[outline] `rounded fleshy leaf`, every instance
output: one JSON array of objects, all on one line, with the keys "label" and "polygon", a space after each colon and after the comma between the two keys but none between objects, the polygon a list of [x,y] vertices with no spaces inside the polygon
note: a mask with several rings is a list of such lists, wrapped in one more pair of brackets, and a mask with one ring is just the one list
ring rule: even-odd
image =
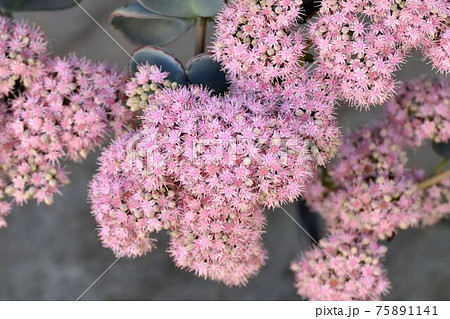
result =
[{"label": "rounded fleshy leaf", "polygon": [[185,33],[193,26],[195,21],[192,19],[185,19],[162,16],[146,9],[138,3],[133,3],[121,7],[117,9],[112,13],[110,22],[112,26],[123,34],[131,42],[137,45],[153,45],[162,46],[176,39]]},{"label": "rounded fleshy leaf", "polygon": [[211,17],[215,16],[223,5],[223,0],[138,0],[144,7],[154,12],[164,15],[178,17]]},{"label": "rounded fleshy leaf", "polygon": [[[72,0],[0,0],[0,9],[5,12],[22,11],[36,11],[59,10],[64,9],[76,6],[78,4]],[[77,1],[81,2],[82,0]]]},{"label": "rounded fleshy leaf", "polygon": [[214,93],[219,94],[224,93],[229,88],[229,83],[227,82],[225,74],[222,70],[221,64],[213,60],[211,55],[207,53],[203,53],[193,57],[187,64],[186,68],[187,76],[189,80],[192,84],[197,84],[205,86],[214,91]]},{"label": "rounded fleshy leaf", "polygon": [[432,143],[433,149],[438,155],[439,155],[445,158],[450,159],[450,142],[444,143],[438,143],[434,142]]},{"label": "rounded fleshy leaf", "polygon": [[133,53],[133,59],[130,65],[130,69],[132,76],[137,70],[137,65],[140,64],[145,65],[148,61],[148,64],[157,66],[161,67],[162,71],[170,73],[167,79],[172,82],[176,82],[179,84],[188,84],[188,82],[185,70],[183,66],[177,59],[177,58],[167,51],[157,47],[151,46],[148,46],[140,48]]}]

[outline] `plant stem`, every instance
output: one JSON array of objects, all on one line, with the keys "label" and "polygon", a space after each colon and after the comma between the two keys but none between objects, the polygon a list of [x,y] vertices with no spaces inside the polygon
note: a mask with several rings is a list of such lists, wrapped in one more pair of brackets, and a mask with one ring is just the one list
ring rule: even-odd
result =
[{"label": "plant stem", "polygon": [[439,173],[446,167],[449,162],[449,159],[444,159],[436,168],[433,172],[432,175],[433,176],[437,175]]},{"label": "plant stem", "polygon": [[432,186],[437,184],[442,181],[448,178],[450,178],[450,170],[448,170],[435,176],[422,182],[418,186],[419,189],[424,190]]},{"label": "plant stem", "polygon": [[196,42],[195,51],[195,55],[206,52],[205,51],[206,40],[207,22],[207,18],[198,18],[196,30],[197,28]]}]

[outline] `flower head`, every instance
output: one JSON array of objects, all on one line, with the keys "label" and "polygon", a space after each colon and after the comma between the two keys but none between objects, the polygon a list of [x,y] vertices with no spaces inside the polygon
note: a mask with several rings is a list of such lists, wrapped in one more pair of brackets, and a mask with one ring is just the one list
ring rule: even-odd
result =
[{"label": "flower head", "polygon": [[[92,149],[99,147],[111,130],[120,135],[131,121],[131,114],[124,106],[123,91],[126,75],[101,62],[95,63],[73,56],[66,59],[44,57],[41,68],[34,75],[41,74],[32,81],[14,85],[23,89],[0,100],[0,119],[2,139],[0,141],[0,175],[5,181],[5,187],[2,196],[11,198],[14,202],[20,205],[33,199],[50,205],[53,201],[53,195],[58,192],[60,187],[70,182],[59,161],[67,159],[80,160],[85,158]],[[26,26],[21,26],[19,34],[26,34],[30,32]],[[19,77],[20,82],[25,78]]]},{"label": "flower head", "polygon": [[213,47],[215,59],[221,62],[230,79],[243,90],[249,89],[246,82],[252,82],[259,90],[264,91],[266,87],[278,86],[282,87],[289,84],[290,80],[294,79],[304,73],[304,68],[300,66],[300,58],[303,57],[306,45],[301,33],[293,28],[300,14],[301,0],[288,1],[284,0],[272,0],[268,1],[252,0],[233,0],[222,9],[217,18],[216,40]]},{"label": "flower head", "polygon": [[382,20],[375,11],[376,4],[372,5],[371,1],[341,1],[327,0],[322,2],[319,18],[311,24],[310,33],[318,53],[318,67],[322,72],[335,80],[340,97],[346,99],[356,106],[367,106],[373,104],[380,104],[393,95],[395,84],[392,74],[404,60],[405,56],[404,50],[396,45],[398,40],[395,32],[382,24]]},{"label": "flower head", "polygon": [[291,270],[295,273],[296,285],[299,294],[311,300],[339,300],[343,301],[380,299],[383,294],[387,293],[390,286],[386,271],[381,262],[385,255],[387,247],[378,245],[371,237],[346,232],[334,234],[320,241],[320,246],[308,251],[297,261],[291,263]]},{"label": "flower head", "polygon": [[[130,133],[115,141],[105,150],[100,158],[100,169],[93,179],[90,188],[90,199],[92,203],[92,212],[99,226],[99,236],[104,246],[110,248],[118,256],[136,257],[144,255],[154,248],[154,239],[150,237],[151,233],[170,228],[174,226],[178,217],[179,211],[177,207],[177,191],[175,186],[167,180],[154,178],[148,175],[143,164],[147,160],[146,153],[141,153],[139,148],[140,138],[139,133]],[[153,183],[145,182],[146,177],[153,180]]]},{"label": "flower head", "polygon": [[23,22],[18,22],[6,17],[0,17],[0,99],[6,101],[14,96],[20,95],[35,80],[39,81],[44,73],[44,69],[43,65],[47,58],[47,41],[40,29]]},{"label": "flower head", "polygon": [[412,146],[420,146],[424,139],[430,139],[435,142],[440,143],[446,143],[450,138],[450,80],[445,78],[439,79],[432,79],[422,78],[417,80],[406,82],[399,91],[395,99],[389,101],[385,110],[386,115],[392,126],[399,128],[399,133],[405,141],[406,144]]},{"label": "flower head", "polygon": [[246,211],[236,211],[226,205],[226,198],[207,196],[200,200],[193,197],[186,193],[180,193],[181,208],[183,213],[178,227],[171,231],[171,236],[169,252],[178,267],[192,271],[199,276],[221,282],[229,286],[245,285],[250,277],[254,276],[265,263],[266,252],[262,245],[261,238],[265,221],[262,209],[255,207],[251,207]]},{"label": "flower head", "polygon": [[264,101],[246,94],[231,93],[221,97],[214,97],[202,88],[192,87],[163,91],[154,95],[143,117],[143,135],[157,133],[156,139],[161,147],[161,151],[172,166],[174,178],[195,195],[214,193],[225,196],[233,208],[244,211],[251,205],[263,204],[269,207],[277,206],[284,202],[293,200],[303,192],[305,183],[316,165],[325,165],[334,154],[339,144],[339,133],[329,104],[304,99],[308,96],[300,90],[292,89],[274,105],[263,106]]},{"label": "flower head", "polygon": [[439,222],[441,219],[450,217],[450,178],[447,179],[427,189],[422,192],[422,211],[421,222],[425,225],[429,226]]},{"label": "flower head", "polygon": [[331,230],[347,230],[360,231],[382,239],[388,238],[394,235],[397,229],[417,225],[420,219],[420,193],[417,187],[417,179],[415,173],[406,168],[407,158],[406,152],[401,149],[401,140],[393,129],[382,126],[375,126],[361,129],[346,138],[342,147],[338,162],[326,170],[322,175],[318,174],[311,186],[307,188],[305,196],[311,207],[323,216]]}]

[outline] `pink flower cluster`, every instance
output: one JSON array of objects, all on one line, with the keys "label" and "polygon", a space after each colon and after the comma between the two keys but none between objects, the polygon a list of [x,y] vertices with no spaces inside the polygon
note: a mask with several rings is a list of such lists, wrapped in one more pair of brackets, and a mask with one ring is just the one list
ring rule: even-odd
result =
[{"label": "pink flower cluster", "polygon": [[[39,29],[22,22],[18,22],[4,17],[0,17],[0,104],[8,103],[8,100],[13,98],[18,95],[25,89],[30,86],[31,82],[42,77],[45,69],[43,65],[48,58],[47,41],[44,34]],[[3,109],[7,105],[2,105]]]},{"label": "pink flower cluster", "polygon": [[250,85],[252,90],[265,90],[287,85],[304,74],[305,70],[300,65],[300,58],[303,57],[306,44],[302,34],[295,28],[303,0],[254,0],[238,1],[234,0],[224,7],[217,17],[216,41],[213,46],[214,58],[221,62],[233,84],[243,90],[247,89]]},{"label": "pink flower cluster", "polygon": [[[148,204],[140,201],[147,196],[140,196],[133,206],[140,209],[141,219],[132,218],[133,214],[128,207],[130,188],[137,194],[151,192],[164,186],[176,195],[173,218],[167,226],[171,235],[170,253],[178,267],[188,269],[199,275],[231,285],[245,284],[250,276],[254,275],[264,263],[266,253],[261,242],[264,221],[261,206],[276,207],[301,195],[316,166],[326,164],[338,149],[340,136],[329,100],[313,94],[315,87],[307,82],[298,83],[276,99],[263,98],[234,90],[223,96],[215,96],[200,86],[176,87],[166,81],[167,74],[152,66],[139,66],[135,77],[127,84],[128,106],[135,111],[143,109],[141,128],[130,141],[116,142],[103,155],[99,172],[94,178],[91,188],[94,215],[100,227],[100,237],[104,245],[119,255],[139,256],[149,252],[153,242],[149,238],[150,233],[161,229],[144,226],[150,219],[144,215],[149,209]],[[124,144],[128,144],[126,152],[132,161],[124,163],[129,169],[116,173],[126,155]],[[112,183],[120,194],[103,187]],[[128,245],[132,253],[123,252]],[[147,228],[147,234],[143,233],[142,226]],[[122,198],[117,203],[112,198]]]},{"label": "pink flower cluster", "polygon": [[145,147],[146,141],[138,132],[131,132],[112,143],[102,154],[99,160],[100,164],[100,169],[90,185],[90,197],[95,218],[100,227],[99,236],[104,246],[111,248],[117,256],[137,257],[143,255],[152,250],[155,240],[148,236],[150,232],[155,232],[175,226],[180,212],[177,206],[177,187],[172,183],[152,174],[146,174],[145,167],[147,158],[146,153],[140,153]]},{"label": "pink flower cluster", "polygon": [[90,197],[93,203],[92,208],[96,220],[99,225],[99,236],[104,246],[109,247],[117,256],[138,257],[150,252],[155,246],[155,240],[150,235],[163,229],[169,230],[171,238],[169,252],[178,267],[188,269],[203,277],[223,282],[229,286],[246,284],[247,278],[255,274],[264,263],[266,254],[261,242],[261,237],[265,220],[262,210],[256,206],[243,211],[238,212],[227,205],[227,198],[207,195],[200,199],[193,196],[175,182],[171,181],[166,167],[158,164],[159,155],[154,136],[145,135],[140,132],[131,132],[113,143],[105,150],[100,158],[101,167],[91,183]]},{"label": "pink flower cluster", "polygon": [[[402,150],[399,140],[394,131],[386,126],[376,126],[374,127],[365,127],[346,137],[339,156],[339,161],[334,165],[326,169],[326,176],[319,176],[307,190],[305,198],[314,210],[320,212],[331,230],[348,229],[354,231],[362,231],[380,239],[386,239],[392,237],[398,227],[404,229],[419,223],[420,216],[419,211],[420,205],[415,201],[419,195],[414,174],[406,168],[407,157],[406,152]],[[330,181],[332,185],[324,185],[322,179]]]},{"label": "pink flower cluster", "polygon": [[423,210],[421,218],[422,224],[427,226],[435,224],[444,218],[448,218],[450,215],[450,178],[447,179],[427,189],[422,192],[422,210]]},{"label": "pink flower cluster", "polygon": [[1,67],[0,118],[1,125],[0,154],[0,177],[2,188],[0,195],[1,206],[0,211],[0,226],[7,226],[3,217],[10,212],[11,202],[21,205],[32,199],[49,204],[53,202],[53,196],[61,186],[69,182],[68,178],[60,164],[62,159],[82,160],[94,148],[99,146],[106,138],[109,129],[119,134],[131,120],[131,112],[123,106],[124,100],[123,89],[125,85],[126,75],[103,63],[94,63],[73,56],[66,59],[47,56],[45,37],[41,32],[23,23],[14,22],[6,18],[0,18],[0,26],[3,30],[0,42],[1,51],[0,58],[5,67]]},{"label": "pink flower cluster", "polygon": [[254,206],[244,211],[237,211],[227,205],[227,198],[220,196],[205,196],[201,199],[192,196],[187,192],[181,192],[179,197],[181,202],[180,208],[183,212],[179,225],[171,231],[169,252],[178,267],[192,271],[199,276],[221,282],[229,286],[240,285],[246,285],[248,278],[257,274],[260,268],[264,265],[267,253],[262,244],[261,239],[265,219],[262,208]]},{"label": "pink flower cluster", "polygon": [[414,81],[406,82],[398,92],[396,98],[388,102],[385,111],[386,115],[393,127],[399,128],[399,133],[405,140],[408,145],[417,147],[421,145],[424,139],[430,139],[437,143],[446,143],[450,138],[450,79],[445,78],[437,79],[432,79],[422,78]]},{"label": "pink flower cluster", "polygon": [[[392,238],[399,227],[403,229],[420,224],[422,214],[422,193],[418,188],[417,182],[423,177],[420,172],[411,171],[407,167],[407,154],[402,148],[403,139],[390,124],[379,124],[371,127],[364,127],[344,137],[344,142],[337,162],[316,174],[314,181],[308,186],[304,197],[313,210],[318,212],[324,219],[331,233],[330,237],[321,244],[336,261],[338,265],[318,247],[304,255],[300,260],[293,263],[291,269],[295,272],[298,293],[312,300],[360,300],[379,299],[389,286],[389,281],[379,261],[386,251],[385,247],[378,246],[377,241]],[[376,264],[361,262],[361,258],[348,252],[352,249],[360,256],[376,259]],[[329,249],[329,241],[336,242],[340,245],[345,245],[342,251],[336,252],[336,248]],[[378,256],[373,258],[374,250],[378,252]]]},{"label": "pink flower cluster", "polygon": [[308,297],[312,300],[338,300],[343,301],[380,299],[381,295],[387,293],[390,285],[386,275],[386,271],[381,262],[387,252],[387,247],[378,244],[369,236],[348,232],[340,232],[332,235],[320,241],[320,246],[306,252],[304,256],[291,264],[291,270],[295,272],[296,284],[299,294]]},{"label": "pink flower cluster", "polygon": [[148,107],[148,101],[153,98],[154,94],[163,89],[177,89],[178,84],[167,79],[168,73],[166,72],[162,72],[156,65],[151,65],[146,68],[139,68],[139,72],[136,72],[135,77],[130,79],[126,84],[126,89],[125,93],[128,97],[126,104],[130,109],[133,112],[144,110]]},{"label": "pink flower cluster", "polygon": [[[352,246],[356,236],[359,244],[366,242],[378,248],[376,241],[391,238],[397,230],[419,225],[431,225],[450,215],[450,182],[448,178],[430,187],[423,186],[424,172],[408,168],[407,147],[418,147],[425,138],[440,142],[448,142],[449,109],[448,100],[448,81],[422,79],[416,81],[405,83],[396,99],[389,102],[384,117],[376,124],[370,127],[364,127],[346,136],[337,161],[330,166],[317,172],[313,181],[308,185],[305,197],[309,205],[323,217],[331,233],[322,245],[334,259],[335,255],[328,251],[329,240]],[[338,267],[330,260],[324,260],[326,256],[317,246],[313,251],[307,252],[300,260],[293,263],[291,268],[296,274],[297,287],[300,294],[311,299],[328,300],[366,300],[368,296],[364,290],[377,300],[389,285],[384,271],[377,270],[378,275],[374,278],[371,273],[366,277],[359,274],[367,265],[363,263],[358,264],[358,271],[354,271],[355,260],[351,254],[338,252],[338,264],[349,273],[340,278],[334,273]],[[373,253],[371,248],[361,246],[355,250],[368,257]],[[355,281],[344,284],[351,276]],[[367,282],[376,286],[369,289]],[[352,256],[352,265],[348,261]]]},{"label": "pink flower cluster", "polygon": [[340,97],[349,101],[356,106],[367,106],[371,104],[381,104],[393,95],[395,87],[393,73],[404,60],[408,52],[414,48],[419,48],[431,59],[435,67],[444,72],[449,72],[448,38],[449,30],[450,8],[448,0],[385,0],[381,1],[359,0],[323,0],[319,18],[311,24],[310,35],[318,52],[318,68],[330,77],[335,79],[337,84],[334,88]]},{"label": "pink flower cluster", "polygon": [[309,106],[300,91],[291,91],[294,96],[280,97],[279,105],[270,108],[261,104],[261,101],[249,95],[229,94],[223,97],[213,97],[206,90],[193,86],[156,94],[143,118],[143,132],[158,130],[157,140],[161,143],[164,157],[177,162],[174,171],[177,180],[193,194],[199,196],[205,193],[212,193],[225,196],[233,208],[246,210],[248,205],[263,204],[269,207],[278,206],[282,203],[293,200],[300,195],[316,164],[324,165],[336,151],[339,141],[339,135],[329,108],[325,105],[311,103]]}]

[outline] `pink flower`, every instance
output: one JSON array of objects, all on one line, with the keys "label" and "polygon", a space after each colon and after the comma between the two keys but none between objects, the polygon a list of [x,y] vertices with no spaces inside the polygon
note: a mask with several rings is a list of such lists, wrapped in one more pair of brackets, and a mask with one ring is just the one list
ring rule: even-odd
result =
[{"label": "pink flower", "polygon": [[151,175],[147,174],[146,167],[140,164],[147,159],[145,155],[140,153],[138,146],[141,141],[139,133],[129,133],[113,143],[109,148],[105,150],[100,158],[100,169],[91,182],[90,191],[90,199],[92,203],[92,212],[99,226],[99,236],[104,246],[110,248],[119,257],[125,256],[130,257],[142,256],[153,249],[155,240],[150,237],[151,233],[175,226],[179,211],[176,204],[177,199],[176,186],[167,180],[159,179],[152,183],[146,182],[145,178],[154,179]]},{"label": "pink flower", "polygon": [[390,286],[389,281],[386,276],[386,271],[381,262],[385,255],[387,247],[379,245],[370,237],[353,233],[339,233],[331,234],[328,238],[320,240],[320,246],[308,251],[297,261],[291,263],[291,270],[295,273],[296,287],[299,294],[311,300],[339,300],[343,301],[380,299],[383,294],[387,293]]},{"label": "pink flower", "polygon": [[226,199],[219,196],[207,196],[201,200],[191,197],[189,193],[183,192],[179,196],[181,202],[180,210],[185,212],[181,218],[178,227],[171,231],[171,236],[169,252],[178,268],[187,269],[193,272],[198,276],[221,282],[228,286],[245,285],[250,277],[256,275],[265,262],[267,252],[263,248],[261,239],[265,218],[261,209],[256,207],[251,207],[246,211],[236,211],[226,205]]},{"label": "pink flower", "polygon": [[422,216],[421,220],[423,224],[428,226],[439,222],[441,219],[450,217],[450,179],[446,179],[438,184],[431,187],[427,189],[422,192]]},{"label": "pink flower", "polygon": [[322,4],[319,18],[311,24],[310,33],[318,52],[318,68],[330,77],[336,79],[336,90],[340,97],[347,100],[355,106],[367,106],[373,104],[381,104],[394,95],[395,84],[393,74],[404,60],[408,52],[414,48],[421,48],[432,61],[435,67],[446,73],[449,69],[448,46],[448,31],[450,11],[447,0],[441,0],[375,1],[365,1],[354,0],[337,2],[333,0],[324,0]]},{"label": "pink flower", "polygon": [[[84,159],[92,149],[101,145],[110,130],[117,134],[122,134],[131,121],[131,113],[124,106],[123,91],[127,74],[101,62],[95,63],[72,56],[68,59],[52,58],[48,57],[45,37],[39,29],[1,17],[0,26],[2,33],[0,40],[0,128],[2,136],[0,140],[0,177],[4,186],[0,198],[2,205],[2,219],[10,209],[10,201],[22,205],[33,199],[50,205],[53,201],[53,196],[61,187],[70,181],[59,161],[69,158],[75,160]],[[7,225],[2,220],[1,225]]]},{"label": "pink flower", "polygon": [[345,230],[360,231],[384,239],[392,237],[398,228],[404,229],[418,224],[421,216],[419,199],[421,193],[417,188],[417,180],[412,172],[406,167],[407,161],[407,154],[401,148],[402,139],[397,135],[396,130],[386,126],[378,125],[371,128],[365,127],[346,137],[337,162],[321,174],[317,174],[314,182],[307,189],[305,197],[312,208],[323,216],[328,226],[332,231]]},{"label": "pink flower", "polygon": [[[355,106],[367,106],[373,104],[380,104],[393,95],[395,85],[392,74],[404,59],[406,53],[400,48],[396,47],[396,36],[394,32],[382,26],[378,21],[378,17],[369,8],[369,4],[359,1],[345,1],[342,5],[330,0],[322,1],[321,16],[311,24],[310,34],[318,50],[318,66],[320,71],[335,79],[338,87],[336,89],[341,98],[348,100]],[[363,12],[371,23],[364,25],[362,19],[357,15]]]},{"label": "pink flower", "polygon": [[200,87],[192,87],[158,92],[150,101],[143,118],[143,134],[158,132],[157,140],[165,159],[178,161],[173,177],[184,187],[190,189],[191,193],[199,196],[203,193],[213,193],[226,196],[232,208],[245,211],[249,205],[265,204],[269,207],[277,206],[284,202],[293,200],[303,192],[305,183],[310,177],[314,166],[326,164],[336,151],[340,136],[332,112],[332,106],[318,98],[315,102],[310,94],[301,94],[293,88],[275,104],[261,105],[268,102],[245,94],[239,94],[235,91],[222,97],[214,97]]},{"label": "pink flower", "polygon": [[43,75],[44,69],[43,65],[47,58],[47,41],[41,30],[22,22],[17,22],[5,17],[0,17],[0,33],[2,36],[0,40],[0,99],[7,101],[13,96],[17,96],[28,88],[33,81],[40,81]]},{"label": "pink flower", "polygon": [[283,86],[288,85],[290,81],[302,75],[306,71],[299,63],[299,59],[303,57],[306,46],[302,34],[294,28],[300,13],[301,0],[290,1],[276,0],[268,2],[254,1],[243,1],[231,0],[222,10],[216,18],[217,23],[216,38],[213,49],[215,59],[221,62],[231,81],[240,80],[239,84],[240,90],[248,90],[247,80],[255,83],[261,91],[270,86]]},{"label": "pink flower", "polygon": [[388,103],[386,109],[386,115],[392,126],[398,128],[400,134],[404,139],[406,144],[412,146],[421,146],[423,139],[430,139],[438,143],[444,143],[448,141],[450,137],[450,80],[445,78],[433,80],[431,79],[422,78],[417,80],[406,82],[399,91],[397,97]]}]

